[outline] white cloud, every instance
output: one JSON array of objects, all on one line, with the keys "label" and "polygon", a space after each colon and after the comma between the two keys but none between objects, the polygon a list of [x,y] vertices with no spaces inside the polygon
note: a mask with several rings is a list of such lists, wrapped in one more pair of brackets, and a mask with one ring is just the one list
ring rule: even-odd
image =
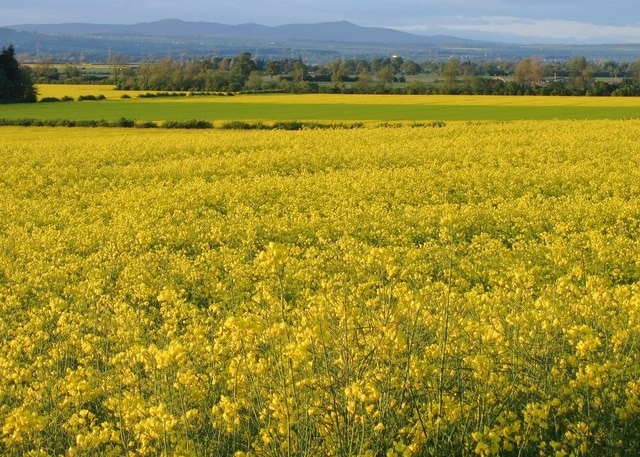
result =
[{"label": "white cloud", "polygon": [[393,28],[413,33],[429,34],[442,33],[449,33],[453,34],[463,32],[483,33],[489,35],[517,36],[529,39],[541,37],[546,40],[567,41],[598,42],[611,41],[640,43],[640,25],[627,25],[623,26],[605,25],[597,25],[583,22],[552,19],[530,19],[502,16],[483,16],[476,18],[438,18],[437,22],[426,24],[393,27]]}]

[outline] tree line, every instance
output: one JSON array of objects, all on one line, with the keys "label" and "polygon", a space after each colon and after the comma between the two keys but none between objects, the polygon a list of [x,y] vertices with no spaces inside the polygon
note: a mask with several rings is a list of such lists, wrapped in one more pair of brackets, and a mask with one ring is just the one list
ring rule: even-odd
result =
[{"label": "tree line", "polygon": [[584,57],[574,57],[566,61],[545,62],[536,58],[527,58],[516,61],[473,62],[452,58],[447,61],[417,62],[397,56],[369,60],[345,59],[317,65],[307,64],[301,59],[263,60],[254,58],[250,53],[245,52],[233,57],[215,57],[190,60],[183,62],[168,58],[132,66],[122,58],[112,58],[110,62],[112,70],[111,82],[121,89],[173,91],[250,92],[334,93],[429,94],[560,95],[640,95],[640,62],[620,62],[612,61],[590,62]]},{"label": "tree line", "polygon": [[[110,83],[123,90],[218,92],[358,93],[367,94],[462,94],[495,95],[618,95],[631,96],[640,95],[640,62],[598,61],[587,61],[585,57],[576,56],[564,61],[547,62],[530,57],[519,60],[502,60],[478,62],[453,58],[446,61],[418,62],[398,56],[370,59],[342,59],[323,64],[308,64],[301,58],[271,59],[267,60],[255,58],[247,51],[232,57],[210,57],[183,61],[169,58],[133,64],[124,56],[116,55],[109,60],[110,74],[102,77],[82,73],[77,65],[67,64],[61,72],[56,65],[45,62],[21,67],[22,81],[77,83]],[[6,86],[6,76],[0,83]],[[9,47],[12,58],[14,51]]]}]

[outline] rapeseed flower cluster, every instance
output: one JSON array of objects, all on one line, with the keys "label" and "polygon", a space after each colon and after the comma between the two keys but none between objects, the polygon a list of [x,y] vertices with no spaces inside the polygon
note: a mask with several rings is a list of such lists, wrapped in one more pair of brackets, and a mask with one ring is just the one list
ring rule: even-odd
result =
[{"label": "rapeseed flower cluster", "polygon": [[0,169],[0,454],[10,456],[394,455],[633,455],[640,452],[640,227],[640,121],[628,120],[487,123],[451,123],[445,127],[304,131],[162,131],[25,129],[3,128]]}]

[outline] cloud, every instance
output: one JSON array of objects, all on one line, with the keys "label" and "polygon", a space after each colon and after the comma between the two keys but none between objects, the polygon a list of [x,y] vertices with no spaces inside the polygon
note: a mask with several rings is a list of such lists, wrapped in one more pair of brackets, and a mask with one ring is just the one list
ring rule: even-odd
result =
[{"label": "cloud", "polygon": [[534,19],[504,16],[483,16],[475,18],[454,17],[440,18],[432,23],[390,27],[412,33],[429,34],[476,34],[511,36],[518,36],[526,39],[541,38],[545,40],[568,42],[598,42],[611,41],[633,43],[640,43],[640,25],[597,25],[592,23],[555,19]]}]

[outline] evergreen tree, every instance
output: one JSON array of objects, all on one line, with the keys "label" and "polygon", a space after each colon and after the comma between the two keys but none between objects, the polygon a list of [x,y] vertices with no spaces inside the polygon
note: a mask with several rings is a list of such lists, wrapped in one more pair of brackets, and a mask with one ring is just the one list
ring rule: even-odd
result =
[{"label": "evergreen tree", "polygon": [[0,54],[0,103],[33,102],[37,101],[37,90],[33,84],[30,72],[20,67],[15,57],[15,50],[12,44],[5,48],[3,48]]}]

